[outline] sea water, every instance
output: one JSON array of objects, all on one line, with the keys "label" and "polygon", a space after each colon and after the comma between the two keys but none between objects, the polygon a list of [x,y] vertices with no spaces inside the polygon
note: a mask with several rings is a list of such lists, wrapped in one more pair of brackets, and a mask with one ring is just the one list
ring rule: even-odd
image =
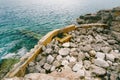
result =
[{"label": "sea water", "polygon": [[[69,25],[75,23],[76,18],[80,16],[81,15],[88,13],[94,13],[102,9],[110,9],[114,7],[120,6],[120,0],[0,0],[0,59],[6,58],[6,56],[14,55],[18,53],[25,53],[26,49],[28,51],[36,44],[38,40],[26,35],[22,33],[21,34],[21,30],[25,30],[34,32],[43,36],[48,32],[57,28],[61,28],[67,25]],[[8,54],[10,55],[7,55]]]}]

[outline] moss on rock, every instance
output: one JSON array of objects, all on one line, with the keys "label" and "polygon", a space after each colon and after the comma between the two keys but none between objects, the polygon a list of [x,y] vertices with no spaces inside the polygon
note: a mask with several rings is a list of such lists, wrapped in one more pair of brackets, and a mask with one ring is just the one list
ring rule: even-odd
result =
[{"label": "moss on rock", "polygon": [[0,80],[6,75],[13,66],[15,63],[19,62],[19,59],[14,59],[10,58],[12,59],[4,59],[0,65]]}]

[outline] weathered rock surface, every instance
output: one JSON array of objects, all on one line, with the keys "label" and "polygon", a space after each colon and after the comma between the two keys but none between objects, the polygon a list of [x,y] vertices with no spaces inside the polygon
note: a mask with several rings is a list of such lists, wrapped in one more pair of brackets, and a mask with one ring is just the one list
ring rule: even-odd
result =
[{"label": "weathered rock surface", "polygon": [[104,75],[106,72],[106,70],[100,67],[96,66],[93,65],[92,68],[92,73],[96,74],[97,75]]},{"label": "weathered rock surface", "polygon": [[97,60],[96,58],[94,64],[100,67],[104,67],[105,68],[109,67],[109,65],[105,60],[98,58]]},{"label": "weathered rock surface", "polygon": [[70,53],[70,49],[68,48],[62,48],[59,50],[59,54],[63,56],[65,56],[69,54]]}]

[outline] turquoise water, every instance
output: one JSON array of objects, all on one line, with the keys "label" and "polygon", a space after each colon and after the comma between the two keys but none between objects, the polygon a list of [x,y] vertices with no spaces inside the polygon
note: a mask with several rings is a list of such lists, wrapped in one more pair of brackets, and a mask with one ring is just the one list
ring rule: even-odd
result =
[{"label": "turquoise water", "polygon": [[75,19],[81,15],[87,13],[93,13],[99,10],[104,9],[109,9],[118,6],[120,6],[120,0],[0,0],[0,60],[1,58],[1,57],[7,55],[5,54],[13,53],[17,53],[18,50],[24,47],[28,50],[32,48],[37,42],[38,40],[32,38],[21,33],[20,30],[27,30],[32,31],[39,34],[44,35],[48,32],[54,29],[63,27],[64,26],[74,23],[75,23]]}]

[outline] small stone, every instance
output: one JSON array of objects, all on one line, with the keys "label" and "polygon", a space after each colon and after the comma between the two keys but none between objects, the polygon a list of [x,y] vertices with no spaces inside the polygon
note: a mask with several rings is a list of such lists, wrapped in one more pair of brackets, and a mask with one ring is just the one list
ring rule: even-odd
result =
[{"label": "small stone", "polygon": [[54,52],[57,52],[58,54],[59,49],[60,49],[58,45],[54,45]]},{"label": "small stone", "polygon": [[95,58],[91,58],[91,60],[90,60],[93,65],[95,61]]},{"label": "small stone", "polygon": [[42,56],[43,55],[39,54],[36,59],[36,61],[40,61],[42,57]]},{"label": "small stone", "polygon": [[92,50],[90,51],[89,52],[90,56],[94,57],[96,55],[96,51]]},{"label": "small stone", "polygon": [[107,47],[102,47],[101,50],[102,51],[105,53],[109,53],[112,49],[112,48],[105,46]]},{"label": "small stone", "polygon": [[85,75],[85,80],[95,80],[91,77],[86,77]]},{"label": "small stone", "polygon": [[100,78],[96,78],[93,80],[103,80]]},{"label": "small stone", "polygon": [[112,62],[108,60],[107,61],[110,66],[112,66]]},{"label": "small stone", "polygon": [[91,45],[87,45],[83,47],[83,51],[87,51],[88,52],[92,49]]},{"label": "small stone", "polygon": [[86,58],[90,58],[90,55],[88,53],[84,53]]},{"label": "small stone", "polygon": [[78,54],[78,61],[84,60],[85,58],[85,54],[81,52]]},{"label": "small stone", "polygon": [[110,53],[111,54],[113,54],[115,58],[115,59],[119,59],[120,58],[120,54],[112,50]]},{"label": "small stone", "polygon": [[100,67],[93,65],[91,65],[92,70],[92,74],[93,73],[99,76],[102,75],[104,75],[106,72],[106,70]]},{"label": "small stone", "polygon": [[85,76],[85,71],[83,70],[79,70],[78,72],[77,70],[77,74],[81,77],[79,78],[84,78]]},{"label": "small stone", "polygon": [[108,43],[112,45],[118,42],[115,40],[107,40]]},{"label": "small stone", "polygon": [[72,48],[76,48],[78,46],[74,43],[70,43],[70,44]]},{"label": "small stone", "polygon": [[66,60],[69,60],[70,58],[69,54],[68,56],[65,57]]},{"label": "small stone", "polygon": [[66,48],[69,48],[70,46],[70,42],[66,42],[65,44],[64,42],[62,46]]},{"label": "small stone", "polygon": [[105,54],[101,52],[97,52],[96,55],[96,57],[101,59],[105,59]]},{"label": "small stone", "polygon": [[92,75],[91,76],[91,71],[89,71],[85,70],[85,76],[87,77],[91,77]]},{"label": "small stone", "polygon": [[40,72],[41,73],[46,73],[45,69],[41,69]]},{"label": "small stone", "polygon": [[96,31],[98,32],[102,32],[103,30],[103,28],[99,27],[98,26]]},{"label": "small stone", "polygon": [[110,77],[110,80],[117,80],[117,75],[112,73]]},{"label": "small stone", "polygon": [[77,63],[73,62],[71,62],[67,65],[72,68],[73,68],[73,66]]},{"label": "small stone", "polygon": [[100,67],[104,67],[105,68],[109,67],[109,65],[105,60],[98,58],[97,60],[96,58],[94,64]]},{"label": "small stone", "polygon": [[96,46],[94,47],[95,51],[98,51],[96,52],[100,51],[100,47],[99,46]]},{"label": "small stone", "polygon": [[118,63],[113,63],[113,66],[118,66]]},{"label": "small stone", "polygon": [[58,67],[61,65],[61,62],[60,62],[56,60],[53,62],[53,66]]},{"label": "small stone", "polygon": [[95,37],[97,43],[99,43],[103,41],[102,36],[97,34]]},{"label": "small stone", "polygon": [[29,73],[33,73],[35,69],[35,67],[33,65],[32,67],[28,67],[28,69]]},{"label": "small stone", "polygon": [[44,51],[49,54],[52,53],[53,50],[50,48],[48,48]]},{"label": "small stone", "polygon": [[50,70],[50,71],[54,71],[55,70],[55,66],[52,66]]},{"label": "small stone", "polygon": [[51,64],[54,60],[54,56],[53,58],[50,54],[47,58],[47,62]]},{"label": "small stone", "polygon": [[79,63],[76,63],[73,67],[73,71],[76,72],[80,70],[82,67],[83,69],[83,65],[82,64],[78,62]]},{"label": "small stone", "polygon": [[35,68],[39,73],[41,69],[41,66],[40,65],[36,65]]},{"label": "small stone", "polygon": [[114,62],[115,58],[116,57],[112,54],[106,54],[106,59]]},{"label": "small stone", "polygon": [[75,48],[71,48],[70,52],[74,52],[78,50]]},{"label": "small stone", "polygon": [[119,53],[119,50],[114,50],[115,53]]},{"label": "small stone", "polygon": [[72,71],[71,66],[70,68],[67,64],[66,66],[65,64],[64,69],[68,71]]},{"label": "small stone", "polygon": [[69,58],[69,62],[76,62],[76,58],[72,56],[72,57]]},{"label": "small stone", "polygon": [[45,58],[42,58],[39,62],[40,65],[43,66],[45,64],[46,60]]},{"label": "small stone", "polygon": [[78,56],[78,52],[77,51],[75,52],[71,52],[70,55],[71,56],[77,57]]},{"label": "small stone", "polygon": [[70,50],[69,48],[62,48],[59,50],[59,54],[63,56],[65,56],[69,54]]},{"label": "small stone", "polygon": [[45,51],[46,49],[46,47],[44,46],[42,46],[42,50]]},{"label": "small stone", "polygon": [[30,67],[35,66],[35,63],[34,62],[30,62],[29,65]]},{"label": "small stone", "polygon": [[59,55],[55,58],[59,61],[63,58],[61,57],[63,56]]},{"label": "small stone", "polygon": [[61,64],[64,65],[64,66],[69,64],[70,63],[66,60],[63,60]]},{"label": "small stone", "polygon": [[45,63],[43,67],[45,68],[43,69],[50,70],[51,67],[52,66],[47,63]]},{"label": "small stone", "polygon": [[78,36],[76,40],[78,43],[80,42],[80,38]]},{"label": "small stone", "polygon": [[52,54],[52,55],[55,59],[58,55],[59,54]]},{"label": "small stone", "polygon": [[91,64],[91,62],[87,60],[86,60],[83,62],[85,69],[89,69]]}]

